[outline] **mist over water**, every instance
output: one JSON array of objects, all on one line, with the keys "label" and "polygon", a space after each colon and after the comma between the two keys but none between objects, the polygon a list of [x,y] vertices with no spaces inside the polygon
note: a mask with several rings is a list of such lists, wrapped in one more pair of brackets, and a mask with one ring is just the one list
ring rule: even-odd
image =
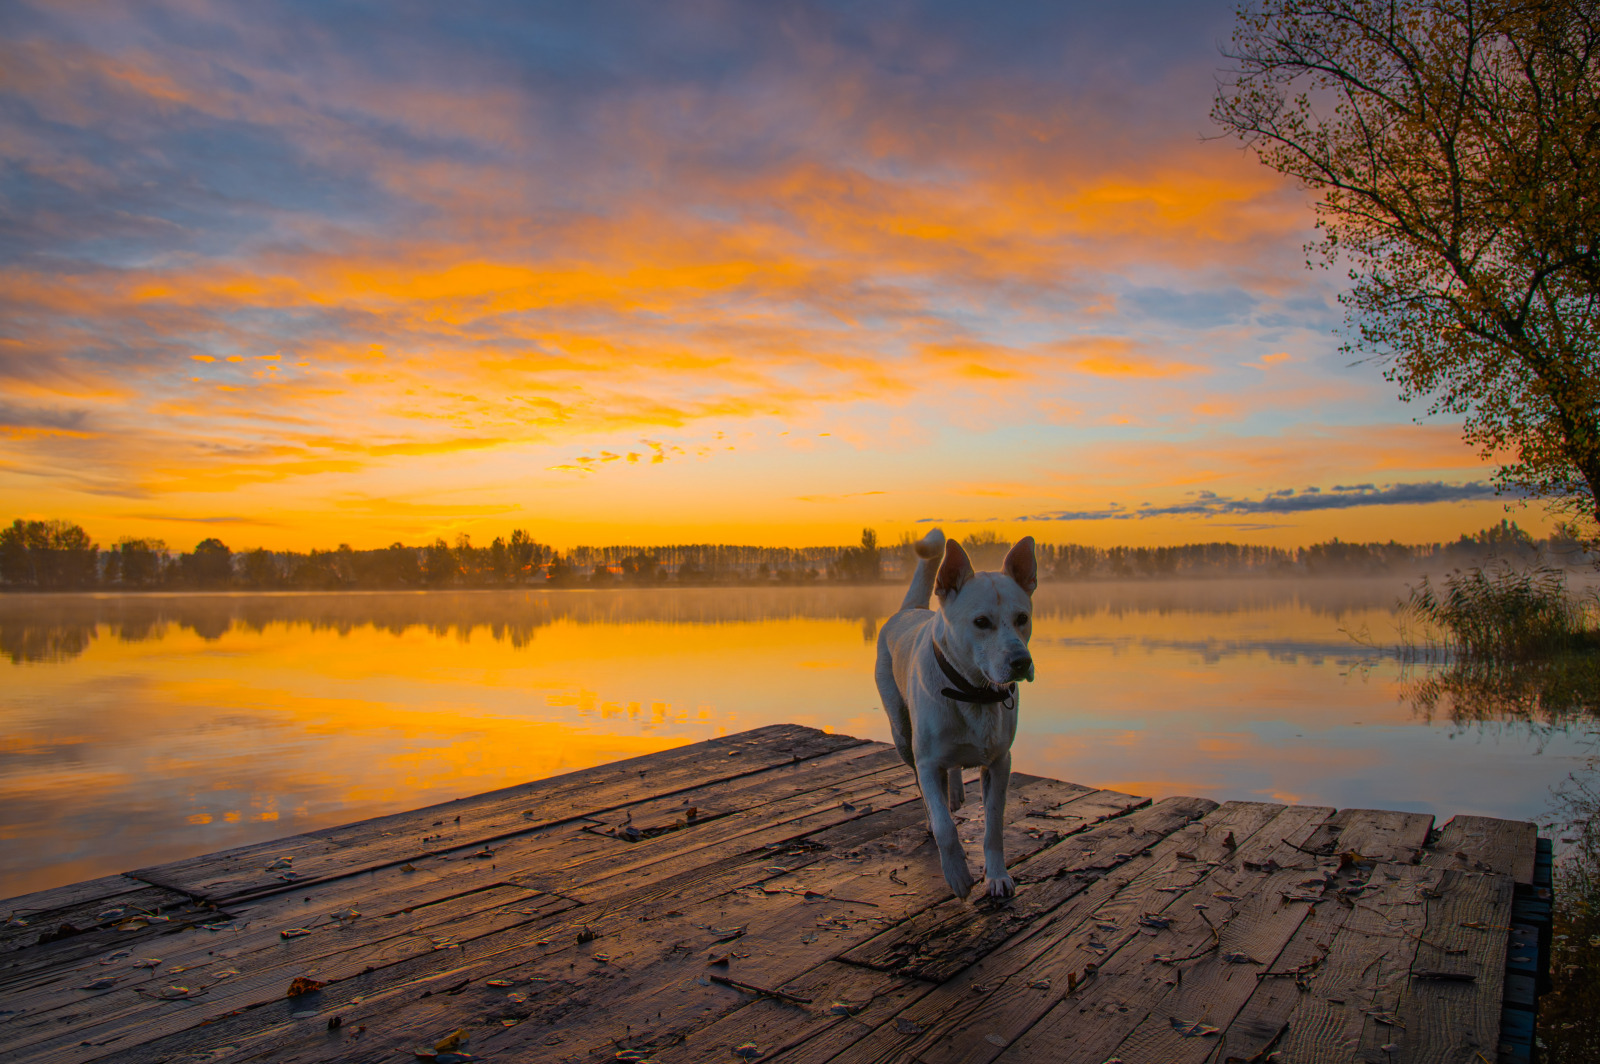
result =
[{"label": "mist over water", "polygon": [[[889,735],[871,678],[877,627],[899,605],[901,586],[298,594],[0,596],[0,897],[461,796],[766,724],[790,721],[885,741]],[[1406,699],[1406,683],[1427,666],[1405,665],[1388,652],[1402,579],[1045,584],[1036,595],[1034,650],[1038,681],[1023,688],[1017,769],[1152,796],[1176,794],[1533,818],[1588,749],[1586,728],[1497,721],[1463,724],[1424,719]]]}]

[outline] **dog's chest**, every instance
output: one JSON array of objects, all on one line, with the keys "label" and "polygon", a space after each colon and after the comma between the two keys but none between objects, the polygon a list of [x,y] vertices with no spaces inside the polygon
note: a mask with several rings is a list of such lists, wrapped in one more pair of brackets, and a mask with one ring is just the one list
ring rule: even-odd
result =
[{"label": "dog's chest", "polygon": [[992,764],[1009,750],[1015,737],[1017,713],[1014,708],[1008,709],[996,706],[962,705],[951,721],[947,736],[957,761],[967,766]]}]

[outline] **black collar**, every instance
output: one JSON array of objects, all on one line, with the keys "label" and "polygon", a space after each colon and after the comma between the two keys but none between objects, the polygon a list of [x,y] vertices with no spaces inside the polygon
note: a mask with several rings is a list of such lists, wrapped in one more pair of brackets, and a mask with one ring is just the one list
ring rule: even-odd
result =
[{"label": "black collar", "polygon": [[936,662],[953,686],[942,689],[941,694],[956,701],[982,705],[1009,703],[1005,708],[1014,708],[1017,684],[1013,683],[999,690],[989,687],[980,687],[972,684],[951,665],[935,639],[932,643]]}]

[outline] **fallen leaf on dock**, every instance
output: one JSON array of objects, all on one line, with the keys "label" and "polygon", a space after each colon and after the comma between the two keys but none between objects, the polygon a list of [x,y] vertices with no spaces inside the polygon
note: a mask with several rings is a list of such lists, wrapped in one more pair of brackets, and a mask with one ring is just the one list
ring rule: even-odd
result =
[{"label": "fallen leaf on dock", "polygon": [[707,929],[716,937],[717,942],[731,941],[744,935],[747,929],[747,924],[733,927],[711,927]]},{"label": "fallen leaf on dock", "polygon": [[120,950],[110,954],[99,960],[99,964],[106,965],[114,964],[131,956],[131,950]]},{"label": "fallen leaf on dock", "polygon": [[240,971],[236,969],[225,969],[212,973],[213,977],[218,980],[226,979],[240,974]]},{"label": "fallen leaf on dock", "polygon": [[359,918],[362,914],[354,908],[349,908],[330,914],[330,919],[337,921],[351,921]]},{"label": "fallen leaf on dock", "polygon": [[1158,914],[1145,913],[1139,917],[1138,922],[1140,926],[1159,929],[1165,929],[1169,927],[1172,921],[1172,917]]},{"label": "fallen leaf on dock", "polygon": [[1206,1037],[1220,1034],[1220,1028],[1197,1021],[1183,1021],[1172,1017],[1169,1022],[1174,1030],[1182,1037]]},{"label": "fallen leaf on dock", "polygon": [[415,867],[412,863],[408,862],[399,867],[402,872],[412,873],[416,871]]},{"label": "fallen leaf on dock", "polygon": [[1235,951],[1223,954],[1222,958],[1226,963],[1260,965],[1264,962],[1257,960],[1242,952]]},{"label": "fallen leaf on dock", "polygon": [[119,980],[120,977],[110,976],[98,978],[75,988],[77,989],[86,990],[103,990],[112,988]]},{"label": "fallen leaf on dock", "polygon": [[509,979],[498,978],[494,979],[486,980],[486,985],[500,988],[509,987],[514,985],[514,981]]},{"label": "fallen leaf on dock", "polygon": [[466,1028],[458,1028],[437,1042],[434,1047],[435,1053],[443,1053],[455,1050],[469,1040],[470,1036]]},{"label": "fallen leaf on dock", "polygon": [[308,935],[312,933],[311,929],[301,928],[288,928],[280,931],[280,937],[286,939]]},{"label": "fallen leaf on dock", "polygon": [[193,988],[175,985],[171,985],[152,992],[147,992],[147,996],[153,997],[162,1000],[182,1000],[196,997],[205,992],[203,988]]},{"label": "fallen leaf on dock", "polygon": [[154,969],[164,962],[162,958],[143,958],[133,963],[132,967],[140,969]]},{"label": "fallen leaf on dock", "polygon": [[839,1016],[852,1016],[858,1014],[866,1008],[868,1003],[855,1004],[841,1001],[836,1001],[831,1003],[827,1010],[829,1014]]},{"label": "fallen leaf on dock", "polygon": [[293,857],[280,857],[272,862],[266,867],[265,871],[275,871],[289,869],[292,867]]}]

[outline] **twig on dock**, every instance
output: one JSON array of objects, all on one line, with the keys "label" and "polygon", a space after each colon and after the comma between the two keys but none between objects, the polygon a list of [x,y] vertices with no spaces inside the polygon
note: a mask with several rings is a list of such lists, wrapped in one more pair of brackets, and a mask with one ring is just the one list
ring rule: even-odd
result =
[{"label": "twig on dock", "polygon": [[813,1004],[813,999],[801,997],[779,990],[764,988],[713,974],[709,976],[710,981],[747,992],[770,997],[799,1004]]}]

